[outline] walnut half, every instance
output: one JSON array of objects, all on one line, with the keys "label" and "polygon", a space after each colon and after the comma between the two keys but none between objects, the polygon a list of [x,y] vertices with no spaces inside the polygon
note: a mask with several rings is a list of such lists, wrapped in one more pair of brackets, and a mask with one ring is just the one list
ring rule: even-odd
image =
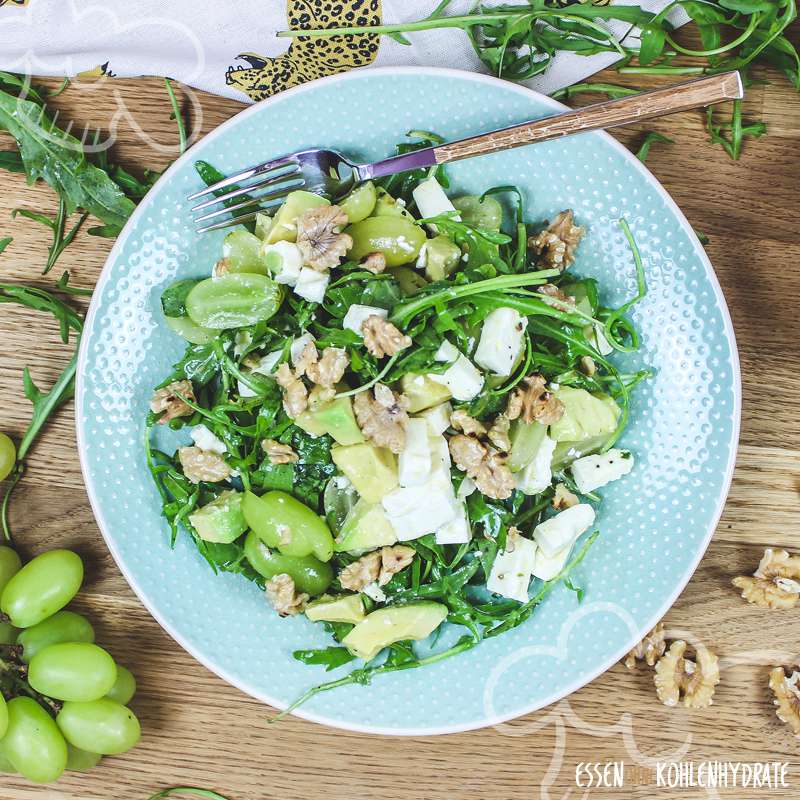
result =
[{"label": "walnut half", "polygon": [[309,599],[309,595],[305,593],[297,593],[294,581],[288,574],[282,573],[274,576],[265,586],[267,600],[280,616],[292,616],[301,612]]},{"label": "walnut half", "polygon": [[534,236],[529,237],[527,242],[528,246],[540,259],[543,266],[557,269],[562,272],[573,263],[577,247],[585,232],[585,228],[575,225],[572,210],[565,210],[560,213],[552,220],[547,228]]},{"label": "walnut half", "polygon": [[214,452],[204,451],[195,446],[179,447],[177,454],[185,476],[190,482],[197,484],[201,482],[218,482],[230,477],[231,469],[225,462],[221,455]]},{"label": "walnut half", "polygon": [[658,660],[665,652],[666,646],[663,623],[659,622],[628,654],[624,662],[628,669],[634,669],[638,661],[645,661],[650,667],[654,666]]},{"label": "walnut half", "polygon": [[175,381],[156,391],[150,403],[150,408],[153,413],[162,413],[157,423],[164,424],[178,417],[191,415],[194,410],[185,402],[184,398],[192,402],[196,401],[191,382],[187,380]]},{"label": "walnut half", "polygon": [[318,206],[307,211],[298,218],[296,243],[303,256],[305,264],[319,272],[324,272],[339,265],[341,261],[353,244],[352,237],[340,231],[348,222],[348,216],[338,205],[329,206]]},{"label": "walnut half", "polygon": [[474,437],[461,434],[456,434],[450,438],[448,444],[451,455],[457,467],[462,470],[475,481],[477,487],[484,495],[496,499],[505,499],[511,496],[516,486],[515,478],[506,464],[505,458],[492,447],[484,444]]},{"label": "walnut half", "polygon": [[531,374],[522,380],[521,384],[513,390],[509,398],[506,415],[511,421],[521,416],[526,423],[539,422],[544,425],[549,425],[558,421],[564,415],[564,404],[546,389],[546,380],[541,374]]},{"label": "walnut half", "polygon": [[367,586],[373,583],[382,586],[389,582],[392,576],[411,564],[416,551],[412,548],[404,545],[385,546],[379,550],[368,553],[347,566],[339,573],[339,581],[343,589],[360,592]]},{"label": "walnut half", "polygon": [[800,671],[794,669],[788,676],[783,667],[775,667],[769,673],[769,686],[774,696],[777,717],[790,726],[796,736],[800,737],[800,677]]},{"label": "walnut half", "polygon": [[355,395],[353,399],[353,408],[359,425],[364,436],[380,447],[386,447],[394,453],[399,453],[404,449],[406,438],[405,429],[408,419],[408,400],[403,394],[397,395],[386,385],[377,383],[372,391],[366,390]]},{"label": "walnut half", "polygon": [[733,585],[742,590],[742,597],[749,602],[762,608],[779,609],[794,608],[800,600],[800,556],[792,556],[785,550],[775,550],[767,548],[753,576],[737,576],[732,581]]},{"label": "walnut half", "polygon": [[695,661],[686,657],[687,643],[682,640],[675,640],[656,664],[654,677],[657,694],[662,703],[668,706],[675,706],[682,700],[686,708],[703,708],[711,705],[716,686],[720,681],[718,657],[701,644],[694,645]]},{"label": "walnut half", "polygon": [[368,317],[361,326],[365,346],[369,353],[379,359],[385,356],[392,356],[411,345],[412,341],[410,337],[403,333],[392,323],[377,314],[373,314]]},{"label": "walnut half", "polygon": [[279,442],[273,439],[264,439],[261,443],[261,447],[265,452],[269,460],[272,465],[277,465],[297,462],[299,458],[298,454],[288,445]]}]

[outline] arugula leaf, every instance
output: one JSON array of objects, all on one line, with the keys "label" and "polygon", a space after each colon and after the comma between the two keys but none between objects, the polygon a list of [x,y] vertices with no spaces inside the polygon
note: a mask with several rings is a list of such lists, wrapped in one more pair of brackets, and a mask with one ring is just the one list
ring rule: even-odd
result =
[{"label": "arugula leaf", "polygon": [[25,167],[21,156],[18,151],[0,151],[0,169],[4,169],[9,172],[23,174],[25,173]]},{"label": "arugula leaf", "polygon": [[13,237],[4,237],[0,239],[0,254],[10,245],[13,240]]},{"label": "arugula leaf", "polygon": [[199,281],[192,279],[185,279],[172,284],[161,294],[161,305],[164,315],[168,317],[181,317],[187,315],[186,304],[186,299],[189,293]]},{"label": "arugula leaf", "polygon": [[163,800],[168,797],[178,794],[184,794],[191,795],[202,798],[205,800],[229,800],[226,797],[212,790],[194,787],[173,787],[161,790],[152,795],[148,800]]},{"label": "arugula leaf", "polygon": [[639,147],[636,152],[636,157],[644,163],[648,156],[652,145],[657,142],[670,144],[674,144],[675,141],[664,135],[654,131],[651,131],[646,133]]},{"label": "arugula leaf", "polygon": [[325,666],[325,671],[331,671],[341,666],[354,660],[356,657],[349,652],[346,647],[334,646],[330,646],[322,649],[315,649],[297,650],[293,651],[293,657],[297,660],[309,665],[320,665]]},{"label": "arugula leaf", "polygon": [[63,197],[59,197],[59,205],[57,213],[54,218],[25,209],[16,208],[11,211],[12,218],[16,218],[18,215],[44,225],[50,229],[53,237],[48,253],[48,258],[42,274],[46,274],[50,271],[65,248],[72,242],[83,223],[87,217],[86,213],[81,214],[70,230],[66,232],[67,204]]}]

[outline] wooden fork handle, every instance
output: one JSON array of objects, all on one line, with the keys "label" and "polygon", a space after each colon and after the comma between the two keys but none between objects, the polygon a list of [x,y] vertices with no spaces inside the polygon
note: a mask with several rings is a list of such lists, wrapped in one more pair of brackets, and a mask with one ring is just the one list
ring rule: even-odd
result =
[{"label": "wooden fork handle", "polygon": [[532,143],[549,140],[580,132],[618,127],[677,112],[688,110],[742,97],[743,89],[739,73],[735,71],[697,79],[666,88],[590,105],[580,109],[434,147],[435,162],[440,164],[508,149]]}]

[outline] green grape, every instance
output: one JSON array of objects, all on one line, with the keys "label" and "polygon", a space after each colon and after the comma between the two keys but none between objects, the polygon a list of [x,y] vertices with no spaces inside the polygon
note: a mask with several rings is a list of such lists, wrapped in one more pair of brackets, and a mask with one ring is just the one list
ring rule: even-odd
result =
[{"label": "green grape", "polygon": [[393,267],[415,261],[426,238],[424,231],[411,220],[398,216],[378,216],[368,218],[347,227],[346,232],[353,238],[353,245],[347,256],[352,260],[357,262],[374,251],[383,253],[387,267]]},{"label": "green grape", "polygon": [[209,329],[203,328],[194,323],[188,316],[182,316],[180,317],[165,317],[165,321],[168,327],[175,333],[192,344],[208,344],[216,338],[219,332]]},{"label": "green grape", "polygon": [[83,577],[83,565],[79,555],[67,550],[52,550],[38,556],[29,562],[12,577],[5,587],[0,598],[0,609],[9,616],[12,624],[17,627],[26,628],[35,625],[64,607],[75,595],[80,587]]},{"label": "green grape", "polygon": [[250,531],[245,539],[244,550],[245,556],[253,568],[268,581],[279,574],[288,574],[293,580],[299,592],[305,592],[313,596],[321,594],[327,589],[333,579],[333,571],[330,564],[321,561],[311,555],[299,557],[288,556],[267,547],[254,532]]},{"label": "green grape", "polygon": [[266,276],[253,273],[230,273],[217,278],[203,280],[194,287],[186,298],[186,306],[189,317],[199,326],[216,330],[241,327],[255,324],[269,319],[276,313],[283,299],[284,294],[283,287]]},{"label": "green grape", "polygon": [[50,645],[38,652],[31,660],[28,671],[28,681],[31,687],[41,694],[64,701],[86,702],[99,699],[112,689],[117,680],[117,669],[114,661],[110,654],[95,644],[69,642]]},{"label": "green grape", "polygon": [[0,739],[4,738],[8,725],[8,713],[7,704],[1,692],[0,695]]},{"label": "green grape", "polygon": [[347,216],[350,224],[358,222],[369,216],[375,208],[377,196],[376,189],[372,182],[367,182],[358,185],[344,198],[337,203]]},{"label": "green grape", "polygon": [[89,702],[66,702],[57,716],[57,724],[67,741],[74,746],[90,752],[97,752],[103,755],[112,755],[119,754],[131,749],[138,743],[140,736],[140,725],[135,715],[126,707],[109,699],[104,698]]},{"label": "green grape", "polygon": [[17,697],[8,702],[8,730],[2,742],[4,752],[16,771],[23,775],[28,780],[39,783],[48,783],[56,781],[64,771],[67,760],[67,748],[66,743],[56,724],[44,709],[34,700],[28,697]]},{"label": "green grape", "polygon": [[11,762],[6,755],[4,750],[2,741],[0,741],[0,773],[15,774],[16,770]]},{"label": "green grape", "polygon": [[72,611],[62,610],[39,623],[22,631],[16,639],[17,643],[23,646],[22,660],[28,664],[38,652],[51,645],[66,642],[94,642],[95,634],[91,625],[85,617]]},{"label": "green grape", "polygon": [[20,570],[22,565],[19,556],[12,548],[2,545],[0,548],[0,596],[11,578]]},{"label": "green grape", "polygon": [[0,433],[0,481],[4,480],[11,472],[16,462],[16,450],[13,441],[4,433]]},{"label": "green grape", "polygon": [[131,672],[123,666],[117,664],[117,678],[113,687],[107,693],[105,697],[126,706],[134,696],[136,689],[136,683],[135,678]]},{"label": "green grape", "polygon": [[258,273],[263,275],[267,274],[267,268],[261,253],[262,240],[258,237],[242,228],[238,228],[226,235],[223,244],[222,253],[227,265],[228,271],[234,273]]},{"label": "green grape", "polygon": [[503,222],[503,210],[501,205],[493,196],[487,196],[482,199],[474,195],[467,195],[453,199],[453,205],[460,213],[462,221],[473,226],[493,231],[499,231]]},{"label": "green grape", "polygon": [[75,747],[67,742],[67,759],[66,770],[76,772],[86,772],[90,770],[98,764],[102,757],[100,754],[89,752]]}]

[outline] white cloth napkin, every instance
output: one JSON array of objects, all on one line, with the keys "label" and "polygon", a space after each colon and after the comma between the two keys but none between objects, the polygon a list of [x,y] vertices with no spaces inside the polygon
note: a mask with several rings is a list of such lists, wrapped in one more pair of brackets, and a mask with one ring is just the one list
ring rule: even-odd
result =
[{"label": "white cloth napkin", "polygon": [[[0,0],[0,69],[38,75],[72,76],[106,74],[116,76],[163,75],[201,89],[245,101],[263,98],[292,85],[357,66],[426,65],[486,72],[462,30],[442,29],[409,34],[410,47],[383,36],[375,53],[323,50],[323,56],[276,37],[275,32],[290,27],[290,20],[300,21],[302,27],[323,27],[326,23],[353,24],[358,18],[389,24],[421,19],[434,9],[438,0],[237,0],[233,2],[202,0],[106,0],[102,4],[76,0]],[[614,62],[617,54],[605,53],[587,57],[561,52],[546,73],[528,82],[532,88],[547,93],[579,81]],[[616,0],[659,12],[670,0]],[[475,0],[454,0],[447,14],[467,13]],[[627,25],[610,23],[615,34],[624,35]],[[687,21],[680,11],[671,19],[675,25]]]}]

